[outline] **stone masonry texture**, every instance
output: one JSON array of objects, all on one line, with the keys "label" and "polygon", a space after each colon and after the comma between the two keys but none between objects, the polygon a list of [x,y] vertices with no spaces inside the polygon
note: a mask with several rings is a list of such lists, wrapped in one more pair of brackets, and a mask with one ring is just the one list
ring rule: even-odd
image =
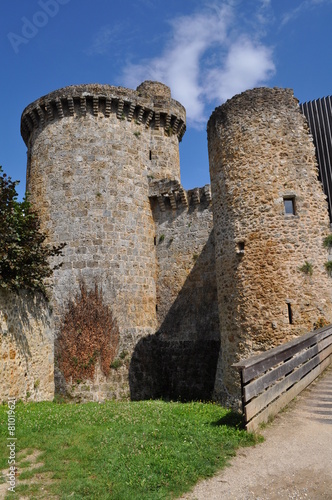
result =
[{"label": "stone masonry texture", "polygon": [[[105,302],[111,309],[120,330],[119,354],[125,350],[131,352],[140,338],[155,332],[157,324],[156,313],[156,274],[157,268],[154,245],[155,227],[149,200],[149,184],[152,179],[170,178],[179,180],[180,175],[178,142],[185,130],[185,109],[172,99],[169,87],[155,82],[143,82],[136,91],[104,85],[90,85],[74,86],[59,90],[39,99],[26,108],[22,116],[22,135],[28,147],[27,187],[32,201],[40,216],[43,230],[47,232],[49,244],[66,243],[61,269],[54,273],[52,304],[54,308],[56,336],[69,300],[75,295],[82,280],[89,289],[96,284],[102,289]],[[60,376],[57,383],[64,384]]]},{"label": "stone masonry texture", "polygon": [[[290,89],[258,88],[236,96],[214,111],[208,123],[208,141],[213,203],[217,280],[221,338],[221,350],[215,387],[215,397],[224,403],[239,399],[239,378],[231,366],[235,362],[285,342],[314,328],[316,324],[331,323],[331,280],[323,264],[328,260],[327,252],[323,247],[323,241],[330,231],[326,199],[319,181],[313,143],[305,120]],[[285,201],[294,207],[294,214],[285,213]]]},{"label": "stone masonry texture", "polygon": [[130,374],[131,398],[136,399],[154,397],[161,397],[171,399],[212,399],[214,382],[220,345],[215,268],[213,224],[210,186],[185,192],[177,181],[159,181],[150,183],[150,200],[156,228],[155,245],[157,260],[157,313],[158,329],[155,335],[142,339],[136,347],[131,364]]},{"label": "stone masonry texture", "polygon": [[53,400],[54,396],[54,329],[51,315],[48,304],[41,295],[22,291],[17,294],[4,290],[0,290],[0,397],[2,401],[7,401],[10,396],[19,399],[33,401]]},{"label": "stone masonry texture", "polygon": [[[52,399],[54,391],[67,393],[78,401],[100,401],[113,398],[147,399],[151,398],[216,400],[236,407],[240,397],[238,373],[231,367],[233,363],[287,341],[332,320],[331,278],[323,265],[331,258],[322,242],[330,232],[326,198],[318,178],[314,147],[304,118],[291,90],[262,88],[250,90],[234,97],[215,110],[208,123],[208,139],[211,185],[185,191],[180,182],[179,143],[185,131],[185,109],[171,97],[171,90],[162,83],[145,81],[135,90],[96,84],[71,86],[52,92],[29,105],[22,114],[21,131],[28,150],[27,187],[50,244],[66,243],[62,256],[53,263],[64,262],[51,279],[50,304],[23,291],[16,296],[3,291],[0,296],[1,360],[1,400],[11,395],[33,400]],[[109,375],[105,375],[97,362],[93,380],[65,380],[56,362],[59,352],[57,340],[68,305],[77,295],[82,281],[89,291],[98,286],[119,327],[119,347]]]}]

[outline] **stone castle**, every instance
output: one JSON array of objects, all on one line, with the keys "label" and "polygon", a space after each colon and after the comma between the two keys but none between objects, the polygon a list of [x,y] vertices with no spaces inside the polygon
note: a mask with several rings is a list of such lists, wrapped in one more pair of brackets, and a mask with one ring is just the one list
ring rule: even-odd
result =
[{"label": "stone castle", "polygon": [[[2,400],[11,394],[31,400],[52,399],[56,389],[82,401],[121,398],[213,399],[231,405],[239,399],[239,379],[231,364],[332,321],[331,278],[324,265],[330,257],[322,242],[331,233],[327,201],[319,180],[315,150],[307,123],[290,89],[257,88],[237,95],[215,110],[207,124],[211,185],[186,191],[180,181],[179,142],[185,132],[185,109],[171,97],[170,89],[162,83],[147,81],[134,90],[104,85],[71,86],[48,94],[29,105],[22,114],[21,131],[28,150],[27,189],[51,245],[65,244],[62,267],[54,272],[50,304],[23,291],[16,297],[0,293],[0,315],[2,378],[0,385]],[[98,286],[118,325],[117,362],[106,376],[96,361],[96,370],[92,380],[65,380],[57,362],[57,340],[68,304],[78,292],[82,281],[88,289]]]}]

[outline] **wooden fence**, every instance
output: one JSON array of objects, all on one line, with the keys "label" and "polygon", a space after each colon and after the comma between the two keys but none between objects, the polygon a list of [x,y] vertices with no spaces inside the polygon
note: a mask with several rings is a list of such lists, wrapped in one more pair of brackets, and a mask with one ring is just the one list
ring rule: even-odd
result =
[{"label": "wooden fence", "polygon": [[332,325],[308,333],[285,344],[269,350],[263,353],[232,365],[240,371],[241,381],[243,411],[247,431],[255,431],[260,423],[267,422],[269,417],[275,415],[314,380],[332,362]]}]

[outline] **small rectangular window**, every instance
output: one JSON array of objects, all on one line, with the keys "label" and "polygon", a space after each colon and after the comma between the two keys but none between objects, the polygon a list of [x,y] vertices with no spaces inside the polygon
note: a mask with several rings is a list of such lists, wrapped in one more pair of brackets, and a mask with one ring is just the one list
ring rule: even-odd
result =
[{"label": "small rectangular window", "polygon": [[245,242],[243,241],[239,241],[237,244],[237,253],[238,255],[242,255],[244,254],[245,246]]},{"label": "small rectangular window", "polygon": [[245,246],[245,242],[244,241],[240,241],[239,243],[238,241],[238,250],[240,251],[244,251]]},{"label": "small rectangular window", "polygon": [[293,197],[284,197],[284,205],[285,215],[295,215],[295,198]]},{"label": "small rectangular window", "polygon": [[293,317],[291,305],[290,303],[287,303],[288,314],[289,324],[293,324]]}]

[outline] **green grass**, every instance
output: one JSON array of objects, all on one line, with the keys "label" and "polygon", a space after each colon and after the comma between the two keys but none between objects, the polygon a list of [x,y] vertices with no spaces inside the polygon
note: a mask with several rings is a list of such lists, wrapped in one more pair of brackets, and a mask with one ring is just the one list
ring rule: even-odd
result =
[{"label": "green grass", "polygon": [[[226,465],[228,459],[234,454],[237,447],[255,444],[258,438],[240,429],[240,420],[237,415],[213,403],[168,403],[160,401],[130,402],[113,402],[101,404],[89,403],[83,404],[29,403],[16,405],[16,426],[17,450],[40,450],[43,454],[37,459],[45,464],[37,470],[23,470],[20,479],[31,477],[42,472],[49,472],[54,481],[46,484],[18,485],[15,494],[10,493],[10,498],[19,498],[20,491],[31,498],[39,498],[38,488],[44,488],[43,494],[56,495],[61,499],[117,499],[122,500],[175,498],[191,488],[201,478],[211,476],[219,469]],[[0,408],[0,470],[6,468],[8,451],[6,447],[7,429],[7,406],[3,404]],[[30,461],[26,453],[22,460]]]}]

